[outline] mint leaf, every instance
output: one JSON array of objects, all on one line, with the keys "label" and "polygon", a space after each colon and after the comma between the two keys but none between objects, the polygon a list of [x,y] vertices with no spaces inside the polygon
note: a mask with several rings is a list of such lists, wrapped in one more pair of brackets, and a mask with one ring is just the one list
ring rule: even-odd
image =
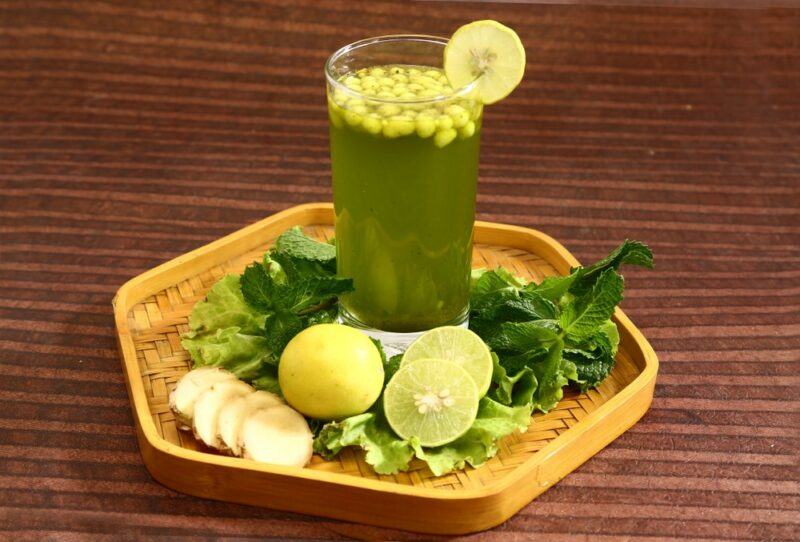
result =
[{"label": "mint leaf", "polygon": [[331,244],[317,241],[307,236],[303,233],[301,228],[298,226],[290,229],[281,234],[276,241],[275,247],[278,252],[285,254],[294,258],[318,262],[324,265],[328,266],[335,261],[336,253],[336,248]]},{"label": "mint leaf", "polygon": [[497,267],[496,269],[483,273],[479,278],[476,284],[475,291],[478,293],[486,293],[509,287],[516,289],[523,287],[526,283],[523,279],[516,277],[509,271],[502,267]]},{"label": "mint leaf", "polygon": [[490,396],[504,404],[520,404],[529,398],[534,408],[546,411],[554,407],[563,395],[562,387],[570,381],[576,382],[583,389],[599,384],[611,371],[619,339],[618,329],[610,320],[616,306],[622,299],[623,279],[616,271],[623,263],[653,267],[652,252],[645,244],[627,239],[607,257],[590,266],[571,269],[569,276],[545,278],[540,284],[522,282],[504,269],[472,272],[470,328],[483,338],[497,355]]},{"label": "mint leaf", "polygon": [[265,324],[264,335],[272,351],[280,354],[292,338],[305,327],[300,317],[295,314],[284,309],[280,309],[270,315],[267,319]]},{"label": "mint leaf", "polygon": [[297,257],[275,250],[270,253],[271,260],[279,265],[286,278],[286,283],[316,277],[330,277],[335,275],[335,261],[329,264],[324,265],[317,261]]},{"label": "mint leaf", "polygon": [[605,335],[611,347],[611,351],[612,355],[616,355],[618,350],[618,346],[620,341],[620,337],[618,329],[616,325],[613,321],[609,320],[602,324],[599,328],[599,332]]},{"label": "mint leaf", "polygon": [[525,287],[525,291],[536,294],[547,300],[554,302],[558,301],[561,297],[569,291],[575,281],[578,277],[578,272],[574,272],[569,275],[561,277],[547,277],[538,285],[531,283]]},{"label": "mint leaf", "polygon": [[576,295],[580,295],[591,289],[602,274],[609,269],[618,270],[622,264],[638,265],[648,268],[653,268],[653,254],[647,245],[638,241],[625,240],[622,244],[613,250],[608,256],[588,267],[573,268],[569,275],[561,277],[548,277],[539,284],[529,283],[523,290],[536,293],[548,300],[556,301],[569,292]]},{"label": "mint leaf", "polygon": [[296,268],[283,268],[287,273],[287,282],[283,284],[276,282],[261,263],[254,263],[247,267],[241,278],[241,289],[244,300],[252,307],[260,311],[284,311],[300,313],[342,294],[353,290],[353,284],[351,279],[344,279],[333,276],[322,276],[315,274],[295,273]]},{"label": "mint leaf", "polygon": [[617,269],[623,264],[637,265],[652,269],[653,267],[653,255],[651,249],[645,244],[634,240],[626,239],[623,243],[612,251],[609,255],[598,262],[590,266],[585,268],[585,274],[589,275],[595,272],[601,272],[609,268]]},{"label": "mint leaf", "polygon": [[[513,391],[521,394],[523,390],[534,408],[546,411],[554,407],[563,394],[561,388],[568,383],[568,374],[574,374],[574,366],[565,364],[562,360],[563,341],[560,335],[560,328],[555,320],[538,320],[529,322],[501,324],[500,332],[487,344],[498,353],[500,366],[505,370],[507,375],[515,375],[524,380],[518,392],[514,386]],[[497,398],[505,398],[502,390]],[[530,377],[525,374],[526,370],[531,372]],[[531,389],[534,381],[536,384],[535,389]]]},{"label": "mint leaf", "polygon": [[245,301],[253,308],[263,312],[273,310],[276,285],[274,280],[268,273],[264,266],[259,263],[254,263],[247,267],[241,277],[241,292]]},{"label": "mint leaf", "polygon": [[617,270],[623,264],[637,265],[647,268],[653,268],[653,255],[648,246],[640,242],[626,239],[623,243],[611,252],[607,257],[588,267],[573,269],[572,274],[578,275],[570,288],[570,292],[576,295],[582,295],[592,288],[602,275],[610,269]]},{"label": "mint leaf", "polygon": [[270,251],[267,251],[263,257],[262,264],[270,277],[276,284],[286,284],[288,277],[280,264],[272,258]]},{"label": "mint leaf", "polygon": [[274,289],[272,298],[274,306],[296,313],[300,313],[324,303],[335,297],[353,290],[353,280],[334,277],[322,277],[316,276],[305,279],[298,279]]},{"label": "mint leaf", "polygon": [[516,297],[518,290],[525,284],[517,278],[515,278],[510,272],[499,266],[496,270],[483,272],[475,281],[471,291],[470,305],[473,310],[479,310],[489,304],[499,299],[504,299],[509,293],[512,297]]},{"label": "mint leaf", "polygon": [[[343,279],[332,276],[313,275],[301,277],[294,274],[295,267],[286,275],[287,279],[285,283],[278,283],[263,264],[255,263],[246,268],[241,280],[241,291],[243,299],[253,308],[264,312],[266,316],[263,330],[272,350],[279,353],[293,336],[309,325],[333,320],[335,316],[326,305],[336,297],[353,289],[352,279]],[[309,318],[302,319],[307,313]],[[287,270],[286,266],[281,266],[283,270]]]},{"label": "mint leaf", "polygon": [[611,317],[617,304],[622,300],[623,284],[623,278],[613,269],[606,269],[598,278],[592,289],[573,300],[563,307],[559,322],[565,334],[575,340],[589,337],[595,333],[598,327]]},{"label": "mint leaf", "polygon": [[379,351],[384,370],[384,387],[400,367],[402,360],[403,354],[401,353],[395,355],[390,358],[388,358],[380,340],[372,338],[370,339]]},{"label": "mint leaf", "polygon": [[389,358],[384,368],[385,376],[385,383],[387,383],[395,373],[399,370],[402,360],[403,354],[397,354]]},{"label": "mint leaf", "polygon": [[478,269],[472,268],[470,276],[470,292],[474,291],[477,284],[481,277],[489,271],[485,268],[476,268]]},{"label": "mint leaf", "polygon": [[487,344],[492,350],[511,353],[520,353],[547,346],[558,338],[559,327],[554,320],[544,320],[525,322],[509,322],[501,324],[499,332],[494,336],[490,338]]},{"label": "mint leaf", "polygon": [[476,316],[480,318],[504,322],[522,322],[541,319],[551,319],[555,318],[557,311],[556,306],[550,301],[534,293],[520,292],[518,296],[510,297],[501,300],[490,307],[477,311]]},{"label": "mint leaf", "polygon": [[582,391],[596,386],[608,376],[613,368],[615,361],[614,357],[616,353],[619,337],[616,325],[609,320],[600,325],[593,336],[577,344],[571,341],[564,350],[564,357],[574,363],[576,367],[576,374],[574,379]]},{"label": "mint leaf", "polygon": [[317,311],[304,314],[302,318],[303,320],[304,328],[323,323],[337,323],[338,311],[337,306],[333,305],[330,307],[322,309]]},{"label": "mint leaf", "polygon": [[268,391],[282,397],[282,393],[279,384],[278,378],[277,365],[268,365],[263,366],[258,376],[251,381],[251,385],[258,390]]}]

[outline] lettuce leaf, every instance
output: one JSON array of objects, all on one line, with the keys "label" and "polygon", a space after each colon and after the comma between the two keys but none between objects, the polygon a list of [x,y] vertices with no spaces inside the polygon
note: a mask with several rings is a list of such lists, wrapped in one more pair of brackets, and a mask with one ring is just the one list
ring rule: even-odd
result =
[{"label": "lettuce leaf", "polygon": [[190,354],[195,363],[195,367],[205,365],[221,367],[231,371],[238,377],[245,380],[249,380],[258,376],[261,370],[262,365],[271,358],[271,352],[267,345],[267,340],[262,336],[241,334],[241,328],[233,326],[219,329],[214,333],[210,332],[190,338],[184,338],[181,344]]},{"label": "lettuce leaf", "polygon": [[500,364],[499,358],[496,353],[492,352],[493,366],[493,371],[492,380],[494,385],[489,392],[489,396],[498,402],[504,405],[522,406],[531,404],[534,392],[536,391],[538,383],[532,370],[528,367],[523,367],[514,374],[510,376],[504,366]]},{"label": "lettuce leaf", "polygon": [[380,403],[369,412],[348,418],[338,422],[329,422],[321,430],[314,442],[314,451],[329,460],[347,446],[356,446],[365,450],[365,460],[379,474],[392,474],[408,470],[411,459],[415,456],[427,463],[433,473],[438,476],[463,467],[467,464],[478,467],[498,452],[497,440],[516,431],[525,432],[530,421],[531,409],[527,405],[512,407],[503,405],[485,396],[480,403],[477,417],[471,428],[462,436],[449,444],[435,448],[422,448],[415,440],[408,441],[400,438],[392,431],[381,410]]},{"label": "lettuce leaf", "polygon": [[321,430],[314,442],[314,451],[327,459],[331,459],[347,446],[357,446],[365,450],[365,460],[378,474],[394,474],[398,472],[407,470],[414,454],[414,450],[409,442],[398,437],[391,429],[379,406],[368,412],[347,418],[339,422],[329,422]]},{"label": "lettuce leaf", "polygon": [[240,378],[247,380],[258,377],[261,373],[263,365],[274,357],[262,332],[266,316],[246,304],[241,293],[239,277],[235,275],[226,275],[213,286],[205,299],[196,304],[189,318],[189,332],[184,334],[181,344],[189,353],[196,367],[205,365],[222,367],[231,371]]},{"label": "lettuce leaf", "polygon": [[196,303],[189,318],[189,324],[190,334],[197,335],[208,332],[216,333],[218,329],[236,326],[245,334],[253,335],[258,334],[265,321],[265,315],[259,311],[247,305],[242,297],[239,275],[227,275],[214,284],[204,300]]},{"label": "lettuce leaf", "polygon": [[451,443],[435,448],[424,448],[412,440],[411,444],[417,457],[426,462],[433,473],[438,476],[464,467],[468,464],[474,467],[479,467],[498,452],[497,441],[514,432],[525,432],[530,422],[531,408],[527,405],[513,407],[505,406],[485,396],[480,403],[477,417],[471,428],[463,435]]}]

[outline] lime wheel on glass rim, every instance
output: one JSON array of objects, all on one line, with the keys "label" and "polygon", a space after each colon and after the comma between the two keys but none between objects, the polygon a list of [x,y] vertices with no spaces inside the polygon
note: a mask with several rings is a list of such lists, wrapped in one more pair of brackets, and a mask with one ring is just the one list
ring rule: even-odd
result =
[{"label": "lime wheel on glass rim", "polygon": [[510,28],[494,20],[482,20],[466,24],[455,31],[444,50],[444,69],[448,80],[454,88],[460,88],[476,81],[475,91],[479,99],[485,104],[493,104],[508,96],[519,84],[524,74],[526,61],[525,50],[518,35]]}]

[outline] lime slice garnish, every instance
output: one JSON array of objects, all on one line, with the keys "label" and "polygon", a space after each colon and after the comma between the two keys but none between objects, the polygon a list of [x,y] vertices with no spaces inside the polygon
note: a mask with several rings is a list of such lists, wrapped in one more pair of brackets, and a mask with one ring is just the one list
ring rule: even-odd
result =
[{"label": "lime slice garnish", "polygon": [[465,433],[476,419],[479,397],[474,381],[462,367],[451,361],[440,359],[421,359],[401,367],[388,383],[384,392],[384,409],[387,420],[394,431],[404,439],[417,438],[421,446],[434,447],[449,443]]},{"label": "lime slice garnish", "polygon": [[446,76],[453,88],[460,88],[478,79],[476,87],[477,96],[485,104],[492,104],[504,98],[514,90],[522,79],[525,69],[525,50],[517,34],[511,29],[493,20],[483,20],[470,23],[459,28],[451,37],[444,51],[444,68]]},{"label": "lime slice garnish", "polygon": [[418,338],[408,347],[402,359],[401,366],[419,359],[428,358],[437,358],[452,361],[463,367],[475,382],[479,396],[482,397],[489,390],[493,369],[493,363],[490,350],[477,334],[465,328],[450,326],[445,326],[430,330]]}]

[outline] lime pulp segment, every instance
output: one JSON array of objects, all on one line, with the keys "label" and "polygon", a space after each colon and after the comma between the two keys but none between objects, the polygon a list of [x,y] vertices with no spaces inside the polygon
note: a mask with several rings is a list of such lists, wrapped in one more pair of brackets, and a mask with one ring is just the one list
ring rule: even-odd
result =
[{"label": "lime pulp segment", "polygon": [[454,362],[440,359],[422,359],[400,368],[387,385],[384,394],[384,409],[387,420],[394,431],[404,439],[417,438],[421,446],[432,447],[443,445],[453,441],[465,433],[476,419],[479,399],[477,389],[473,380],[465,370]]},{"label": "lime pulp segment", "polygon": [[439,358],[454,362],[462,367],[473,378],[480,398],[488,391],[491,381],[493,366],[490,350],[478,335],[468,329],[454,326],[444,326],[426,332],[410,345],[403,356],[401,364],[405,365],[424,358]]}]

